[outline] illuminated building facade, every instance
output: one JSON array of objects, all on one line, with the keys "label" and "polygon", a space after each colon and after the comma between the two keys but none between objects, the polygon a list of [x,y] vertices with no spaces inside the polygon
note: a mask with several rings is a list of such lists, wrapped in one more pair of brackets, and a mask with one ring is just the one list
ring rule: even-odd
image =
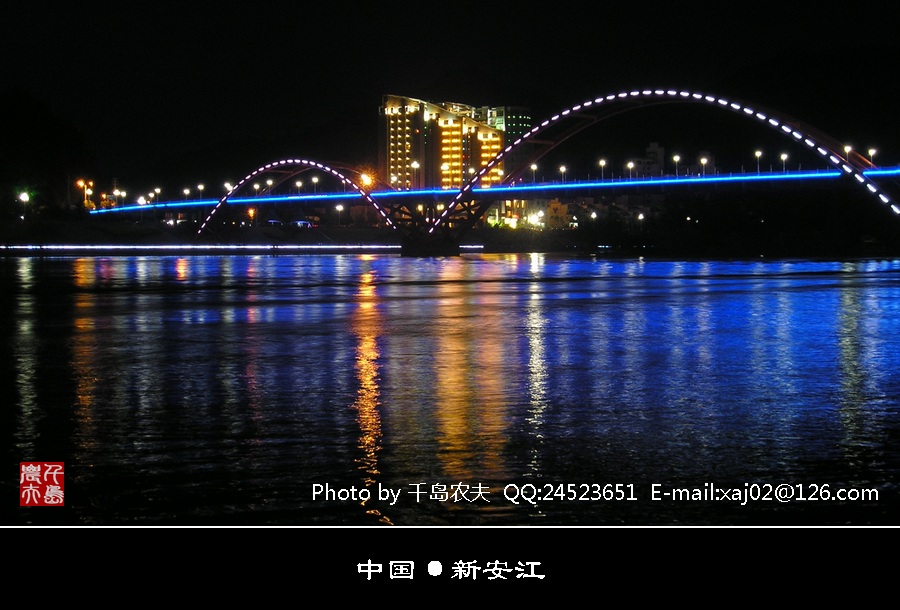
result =
[{"label": "illuminated building facade", "polygon": [[[399,190],[411,190],[423,188],[437,188],[452,189],[461,187],[478,168],[485,166],[511,139],[519,137],[530,127],[530,117],[525,109],[508,107],[475,107],[458,103],[434,103],[402,96],[385,95],[380,112],[379,170],[383,179]],[[487,188],[503,181],[504,166],[515,161],[512,157],[494,166],[483,178],[478,187]]]}]

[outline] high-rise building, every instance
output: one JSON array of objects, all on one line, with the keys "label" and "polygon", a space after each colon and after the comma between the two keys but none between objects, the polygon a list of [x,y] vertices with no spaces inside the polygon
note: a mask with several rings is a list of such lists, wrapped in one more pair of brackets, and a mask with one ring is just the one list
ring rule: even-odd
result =
[{"label": "high-rise building", "polygon": [[[394,95],[385,95],[380,112],[379,170],[382,180],[401,190],[424,188],[459,188],[476,172],[498,154],[511,138],[517,138],[530,128],[530,118],[526,109],[506,107],[475,107],[459,103],[436,103]],[[483,177],[479,186],[485,188],[503,181],[504,168],[516,159],[512,156],[495,166]]]}]

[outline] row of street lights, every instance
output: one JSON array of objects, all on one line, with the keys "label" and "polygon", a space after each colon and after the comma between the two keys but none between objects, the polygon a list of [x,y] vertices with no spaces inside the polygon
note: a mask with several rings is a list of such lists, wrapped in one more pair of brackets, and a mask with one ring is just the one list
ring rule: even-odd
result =
[{"label": "row of street lights", "polygon": [[[93,181],[79,179],[75,184],[84,192],[83,206],[88,207],[91,201],[90,197],[93,193]],[[139,197],[137,203],[142,205],[148,203],[152,203],[154,199],[159,200],[160,188],[156,188],[145,197]],[[761,159],[763,152],[757,149],[754,153],[757,164],[757,173],[761,173]],[[598,163],[601,173],[601,181],[605,179],[606,159],[600,159]],[[672,157],[675,167],[675,177],[679,177],[679,170],[678,165],[682,158],[677,154]],[[565,183],[567,169],[566,165],[560,165],[559,170],[562,182]],[[113,192],[117,199],[126,197],[126,191],[115,188]],[[870,147],[867,151],[871,163],[874,165],[874,159],[877,149]],[[707,158],[703,156],[700,160],[702,176],[705,176],[705,169],[708,162]],[[537,164],[531,164],[530,169],[532,173],[532,183],[536,183]],[[625,165],[629,172],[629,180],[633,177],[634,162],[630,161]],[[782,163],[782,171],[786,171],[786,162],[788,155],[783,152],[780,156]],[[413,182],[416,183],[419,166],[419,162],[413,162],[414,175]],[[313,192],[317,194],[318,177],[314,176],[311,180],[313,187]],[[843,148],[848,161],[853,148],[848,145]],[[205,187],[203,183],[196,185],[201,199]],[[303,181],[297,180],[295,184],[299,195],[303,186]],[[186,201],[192,190],[186,187],[183,191]],[[234,187],[227,181],[224,186],[229,193]],[[256,183],[252,186],[258,196],[260,184]],[[273,182],[271,179],[265,182],[270,189]],[[364,176],[364,182],[368,176]]]},{"label": "row of street lights", "polygon": [[[94,185],[93,181],[79,179],[75,184],[83,193],[83,204],[86,208],[90,205]],[[161,192],[161,188],[157,187],[152,191],[137,198],[137,203],[140,205],[152,204],[154,200],[159,201],[159,196]],[[116,188],[113,192],[118,203],[120,197],[123,201],[127,195],[127,191]],[[197,185],[198,197],[202,199],[205,186],[203,183]],[[192,192],[191,188],[183,188],[183,194],[186,201]],[[230,192],[235,187],[229,182],[225,182],[224,185],[226,192]],[[318,177],[313,177],[311,181],[314,188],[314,192],[317,192]],[[299,192],[303,185],[303,182],[298,180],[295,184]],[[258,195],[261,185],[257,183],[253,185],[257,195]],[[270,179],[265,182],[270,189],[273,185],[273,181]]]},{"label": "row of street lights", "polygon": [[[601,171],[601,181],[605,179],[605,168],[608,162],[604,159],[600,159],[598,163]],[[681,160],[681,156],[677,154],[672,157],[675,167],[675,177],[679,177],[678,165]],[[757,173],[761,172],[760,162],[763,152],[757,149],[754,153],[757,161]],[[705,176],[705,168],[709,161],[707,157],[701,157],[700,162],[702,175]],[[787,153],[783,153],[779,156],[782,163],[782,172],[786,171],[786,160],[789,158]],[[530,168],[532,173],[532,183],[536,183],[536,172],[538,168],[538,164],[531,164]],[[636,163],[629,161],[625,166],[629,171],[629,178],[632,178],[632,173]],[[871,162],[874,166],[874,156],[877,151],[874,147],[867,150]],[[564,164],[559,167],[562,182],[565,183],[565,176],[567,168]],[[845,146],[844,149],[847,159],[852,150],[851,146]]]}]

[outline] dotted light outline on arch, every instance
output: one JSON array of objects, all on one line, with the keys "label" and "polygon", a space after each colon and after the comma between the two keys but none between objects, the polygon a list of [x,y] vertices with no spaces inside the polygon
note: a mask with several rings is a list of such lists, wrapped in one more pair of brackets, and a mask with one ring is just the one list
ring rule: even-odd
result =
[{"label": "dotted light outline on arch", "polygon": [[574,112],[594,106],[642,98],[665,99],[676,101],[703,103],[728,109],[738,114],[752,118],[794,140],[802,143],[817,153],[829,163],[851,177],[871,194],[875,196],[884,204],[890,206],[894,213],[900,215],[900,209],[885,192],[863,174],[861,170],[851,164],[847,156],[841,156],[840,151],[828,147],[811,136],[792,127],[784,121],[743,103],[717,96],[675,89],[655,89],[653,90],[627,91],[595,98],[569,108],[543,121],[500,152],[469,179],[429,229],[430,234],[444,222],[459,203],[482,177],[501,161],[503,157],[519,146],[525,144],[529,139],[566,118]]},{"label": "dotted light outline on arch", "polygon": [[228,202],[232,195],[238,192],[242,186],[260,174],[282,166],[304,166],[317,169],[331,174],[339,179],[343,183],[349,186],[377,210],[390,228],[397,229],[396,225],[392,222],[387,213],[375,200],[370,194],[357,183],[340,172],[324,164],[315,161],[304,159],[283,159],[260,167],[243,178],[228,191],[218,202],[198,229],[197,234],[202,233],[215,213],[219,210],[222,205]]}]

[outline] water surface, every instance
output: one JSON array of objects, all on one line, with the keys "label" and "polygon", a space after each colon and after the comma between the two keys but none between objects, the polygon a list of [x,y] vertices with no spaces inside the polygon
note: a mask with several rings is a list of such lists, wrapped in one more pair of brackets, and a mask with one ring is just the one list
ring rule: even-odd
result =
[{"label": "water surface", "polygon": [[[385,255],[9,257],[3,260],[3,448],[10,473],[31,459],[66,463],[66,507],[18,508],[5,524],[125,525],[698,525],[897,524],[900,423],[900,261],[655,261],[517,254],[425,259]],[[777,485],[794,494],[792,502],[772,499]],[[722,499],[728,490],[741,490],[756,500]],[[4,483],[4,497],[17,498],[17,479]],[[677,488],[692,499],[661,495]]]}]

